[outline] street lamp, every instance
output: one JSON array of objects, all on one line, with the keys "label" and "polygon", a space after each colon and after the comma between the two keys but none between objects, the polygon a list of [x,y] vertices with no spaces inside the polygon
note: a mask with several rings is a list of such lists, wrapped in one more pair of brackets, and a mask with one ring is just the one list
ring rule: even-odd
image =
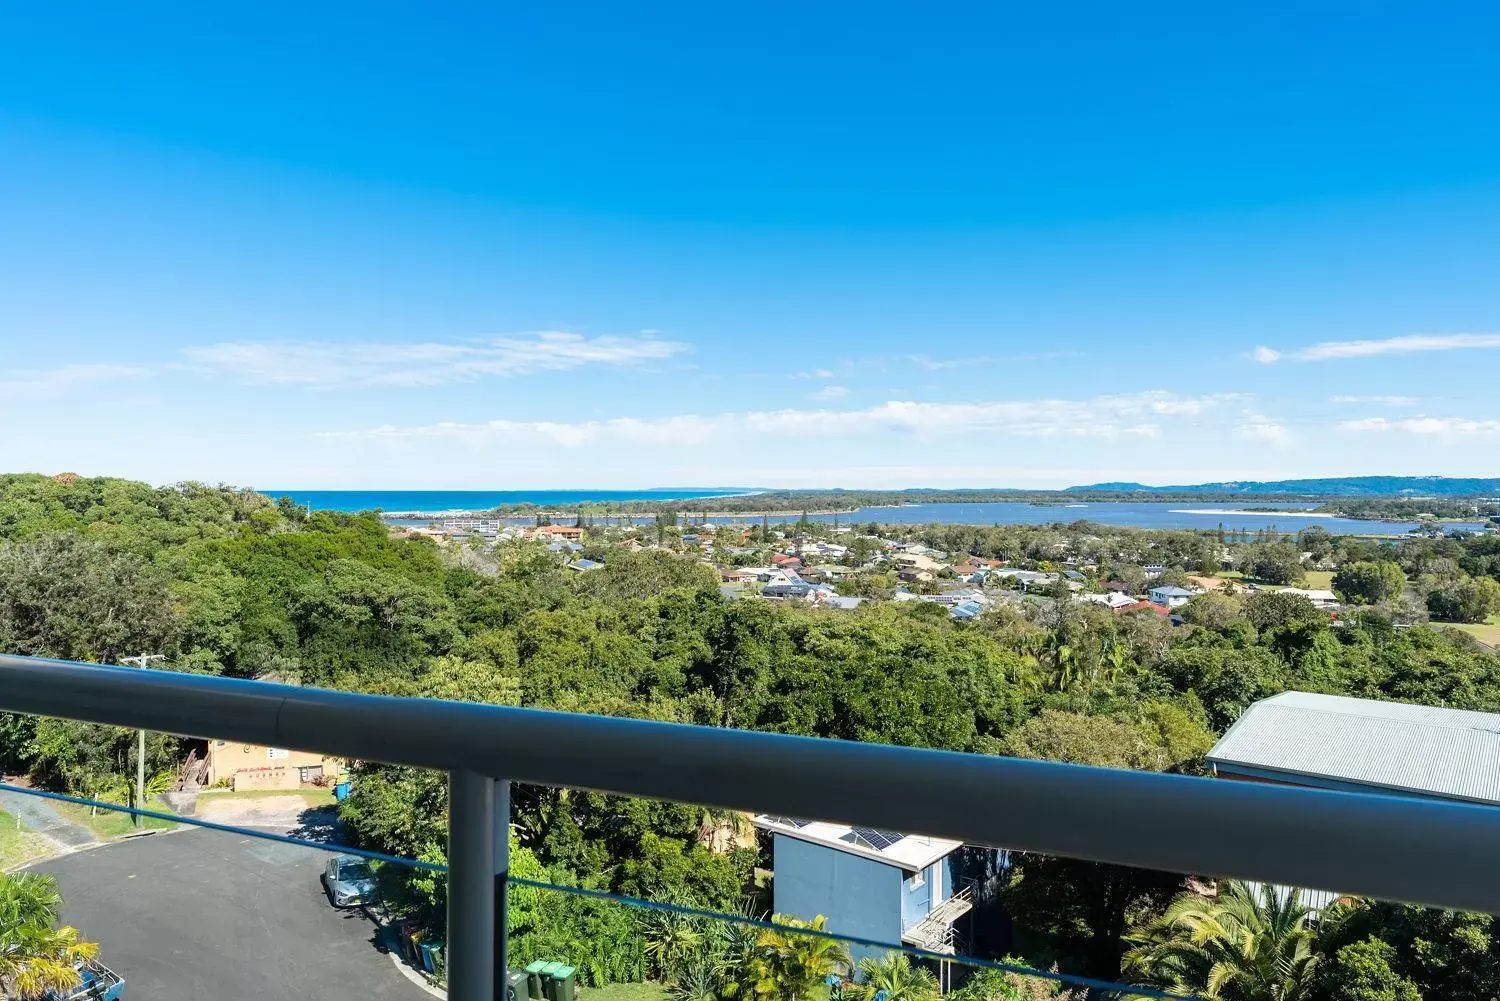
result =
[{"label": "street lamp", "polygon": [[[144,790],[145,784],[145,748],[146,730],[138,729],[136,772],[136,809],[140,810],[145,808]],[[152,662],[166,659],[164,655],[153,655],[143,654],[137,656],[120,658],[121,663],[146,670]],[[140,827],[144,821],[139,813],[133,813],[132,818],[133,826]]]}]

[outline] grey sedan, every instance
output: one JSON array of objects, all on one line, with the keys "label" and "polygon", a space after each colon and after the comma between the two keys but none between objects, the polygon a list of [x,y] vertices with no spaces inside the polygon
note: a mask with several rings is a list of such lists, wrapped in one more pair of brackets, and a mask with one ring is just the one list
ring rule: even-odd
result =
[{"label": "grey sedan", "polygon": [[351,907],[369,902],[373,895],[375,884],[374,874],[368,861],[357,856],[339,855],[330,859],[325,866],[321,878],[331,903],[336,907]]}]

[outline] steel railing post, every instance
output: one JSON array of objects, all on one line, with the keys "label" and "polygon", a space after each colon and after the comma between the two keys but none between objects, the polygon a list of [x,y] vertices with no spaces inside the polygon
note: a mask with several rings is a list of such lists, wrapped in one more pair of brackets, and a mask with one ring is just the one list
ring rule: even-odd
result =
[{"label": "steel railing post", "polygon": [[495,783],[491,778],[472,771],[455,770],[450,773],[448,871],[448,921],[445,958],[449,1001],[494,1001],[497,985],[495,981],[496,911],[496,874]]},{"label": "steel railing post", "polygon": [[[508,989],[508,887],[511,786],[509,781],[497,779],[493,781],[494,822],[494,868],[495,918],[493,956],[493,970],[495,998],[506,1001]],[[520,997],[515,1001],[525,1001]]]}]

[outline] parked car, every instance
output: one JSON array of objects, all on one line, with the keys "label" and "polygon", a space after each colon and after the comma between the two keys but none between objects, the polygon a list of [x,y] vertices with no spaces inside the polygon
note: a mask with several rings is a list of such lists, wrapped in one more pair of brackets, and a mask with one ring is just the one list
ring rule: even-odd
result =
[{"label": "parked car", "polygon": [[328,861],[321,876],[322,882],[332,904],[336,907],[351,907],[366,903],[372,899],[375,886],[374,872],[366,859],[349,855],[337,855]]}]

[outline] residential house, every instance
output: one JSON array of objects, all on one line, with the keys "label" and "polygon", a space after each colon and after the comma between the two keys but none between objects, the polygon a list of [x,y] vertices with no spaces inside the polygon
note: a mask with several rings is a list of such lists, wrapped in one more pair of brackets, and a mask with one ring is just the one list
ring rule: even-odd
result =
[{"label": "residential house", "polygon": [[1133,590],[1129,584],[1119,581],[1105,581],[1102,586],[1104,591],[1115,593],[1130,594]]},{"label": "residential house", "polygon": [[584,528],[577,526],[550,525],[552,526],[539,526],[534,529],[532,537],[540,540],[545,536],[550,536],[556,539],[572,541],[580,540],[584,533]]},{"label": "residential house", "polygon": [[1118,613],[1142,604],[1131,596],[1117,592],[1106,592],[1102,593],[1095,593],[1079,594],[1074,596],[1075,600],[1098,604]]},{"label": "residential house", "polygon": [[782,600],[794,600],[807,601],[812,598],[813,590],[811,586],[803,582],[768,583],[762,590],[762,595],[767,598]]},{"label": "residential house", "polygon": [[[954,855],[962,842],[869,828],[783,817],[757,816],[753,823],[771,835],[773,854],[773,912],[809,920],[823,914],[828,932],[880,942],[903,943],[938,953],[955,953],[963,937],[957,923],[973,908],[973,883],[957,885]],[[856,959],[877,951],[857,945],[853,950]]]},{"label": "residential house", "polygon": [[1024,587],[1034,584],[1044,584],[1052,580],[1057,579],[1056,575],[1050,575],[1043,572],[1012,568],[1001,568],[991,572],[990,576],[1005,580],[1013,581],[1017,586]]},{"label": "residential house", "polygon": [[1341,606],[1337,596],[1333,591],[1324,589],[1306,589],[1289,587],[1281,589],[1282,593],[1300,595],[1307,598],[1317,607],[1323,609],[1335,609]]},{"label": "residential house", "polygon": [[859,607],[866,599],[859,596],[844,596],[836,594],[823,594],[817,600],[820,605],[831,609],[844,610],[853,610]]},{"label": "residential house", "polygon": [[[1500,806],[1500,714],[1291,691],[1258,701],[1245,710],[1205,758],[1217,778],[1297,785],[1315,788]],[[1336,891],[1304,891],[1303,901],[1321,909],[1340,896]]]},{"label": "residential house", "polygon": [[984,612],[986,605],[976,601],[968,600],[951,607],[949,612],[950,618],[960,621],[971,620]]},{"label": "residential house", "polygon": [[945,568],[941,562],[926,555],[918,553],[907,552],[899,554],[894,558],[897,565],[903,569],[925,571],[931,573],[935,573]]},{"label": "residential house", "polygon": [[604,564],[601,562],[582,558],[566,563],[567,568],[577,571],[588,571],[601,568]]},{"label": "residential house", "polygon": [[1159,564],[1146,564],[1143,568],[1145,574],[1148,579],[1161,576],[1165,571],[1165,565]]},{"label": "residential house", "polygon": [[920,582],[924,583],[933,581],[936,577],[931,571],[923,569],[919,569],[907,567],[902,569],[898,572],[898,578],[903,581],[910,582]]},{"label": "residential house", "polygon": [[316,753],[257,745],[225,740],[208,740],[203,784],[210,786],[226,783],[234,790],[293,790],[303,786],[331,782],[345,766],[342,759]]},{"label": "residential house", "polygon": [[968,602],[975,602],[982,606],[988,606],[991,602],[990,597],[980,590],[970,587],[959,587],[945,590],[932,598],[939,603],[951,606],[955,606]]},{"label": "residential house", "polygon": [[1171,616],[1173,610],[1167,606],[1146,600],[1135,600],[1131,604],[1113,607],[1116,614],[1122,614],[1140,611],[1148,611],[1163,616]]},{"label": "residential house", "polygon": [[1148,588],[1148,597],[1152,603],[1170,608],[1177,608],[1183,606],[1201,591],[1187,589],[1172,585],[1161,585]]}]

